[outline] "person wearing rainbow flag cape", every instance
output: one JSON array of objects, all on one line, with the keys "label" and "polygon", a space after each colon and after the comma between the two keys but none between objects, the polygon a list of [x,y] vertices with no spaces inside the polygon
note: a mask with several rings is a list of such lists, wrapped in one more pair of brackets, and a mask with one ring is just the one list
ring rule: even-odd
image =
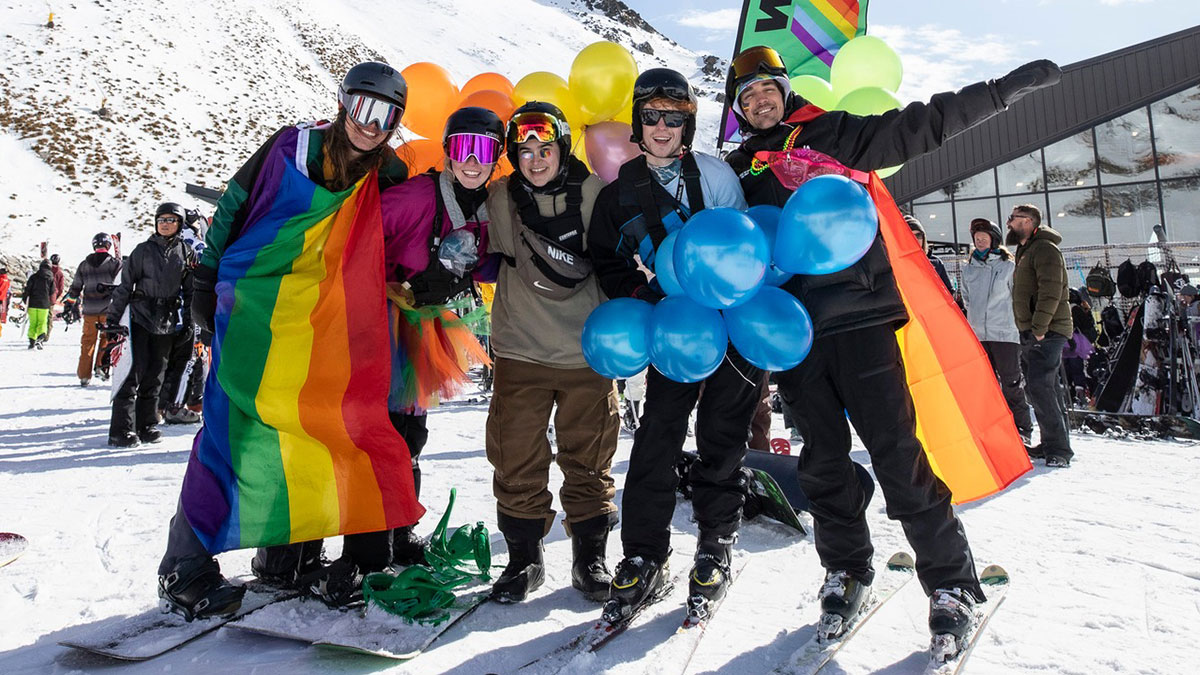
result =
[{"label": "person wearing rainbow flag cape", "polygon": [[[891,518],[899,520],[916,554],[916,572],[930,601],[930,633],[959,640],[971,630],[974,604],[985,600],[961,522],[952,511],[950,490],[934,472],[917,437],[914,407],[895,331],[910,320],[880,233],[861,260],[843,271],[821,276],[797,275],[781,286],[803,302],[814,323],[815,339],[810,355],[798,366],[777,376],[779,390],[805,440],[799,463],[799,480],[812,505],[816,547],[827,574],[819,594],[823,613],[818,633],[829,638],[842,634],[863,606],[873,580],[872,549],[865,515],[866,499],[849,456],[851,446],[847,415],[868,451]],[[787,68],[775,49],[760,46],[743,50],[732,62],[725,91],[746,140],[726,158],[740,177],[748,203],[782,206],[804,179],[794,168],[807,161],[840,168],[848,178],[867,183],[868,172],[899,164],[940,147],[947,139],[999,113],[1028,93],[1058,82],[1062,71],[1048,60],[1026,64],[998,80],[982,82],[883,114],[865,117],[817,108],[791,91]]]},{"label": "person wearing rainbow flag cape", "polygon": [[387,403],[391,369],[382,366],[390,350],[385,272],[398,264],[388,243],[403,235],[395,194],[409,172],[386,144],[402,118],[408,87],[398,72],[384,63],[367,62],[349,69],[338,91],[339,113],[333,122],[306,123],[280,128],[229,181],[207,234],[205,251],[195,273],[192,309],[197,325],[213,332],[211,369],[206,387],[204,425],[195,439],[159,572],[158,590],[166,608],[190,619],[230,615],[240,607],[244,590],[223,578],[214,554],[234,549],[318,541],[313,562],[319,564],[320,538],[346,534],[343,556],[366,568],[388,564],[369,557],[386,547],[392,529],[415,524],[424,512],[416,497],[409,449],[389,420]]}]

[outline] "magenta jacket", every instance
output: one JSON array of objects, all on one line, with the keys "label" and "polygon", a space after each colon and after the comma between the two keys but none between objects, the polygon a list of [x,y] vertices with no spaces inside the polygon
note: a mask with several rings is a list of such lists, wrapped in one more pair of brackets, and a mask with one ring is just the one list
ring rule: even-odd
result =
[{"label": "magenta jacket", "polygon": [[[406,277],[424,270],[429,262],[429,240],[436,206],[435,191],[437,184],[430,174],[421,174],[383,192],[381,196],[385,245],[385,259],[389,281],[401,281],[400,272]],[[465,228],[476,236],[479,261],[472,273],[473,280],[480,282],[495,282],[501,257],[487,252],[488,240],[488,223],[474,220],[475,214],[466,214]],[[450,214],[443,210],[442,219],[442,237],[453,230]]]}]

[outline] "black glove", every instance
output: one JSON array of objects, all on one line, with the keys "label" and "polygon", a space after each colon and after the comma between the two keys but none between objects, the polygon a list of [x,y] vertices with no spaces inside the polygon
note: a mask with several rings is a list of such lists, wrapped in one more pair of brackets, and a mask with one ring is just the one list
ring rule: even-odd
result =
[{"label": "black glove", "polygon": [[196,266],[192,276],[193,290],[191,304],[191,320],[204,331],[212,332],[217,299],[215,291],[215,286],[217,279],[217,270],[202,264]]},{"label": "black glove", "polygon": [[1056,64],[1048,60],[1039,60],[1022,65],[1003,77],[996,79],[993,83],[1003,105],[1007,108],[1021,98],[1036,90],[1054,85],[1060,81],[1062,76],[1062,71]]},{"label": "black glove", "polygon": [[653,305],[663,299],[665,295],[654,290],[649,285],[641,285],[633,291],[632,296],[636,299],[648,302]]}]

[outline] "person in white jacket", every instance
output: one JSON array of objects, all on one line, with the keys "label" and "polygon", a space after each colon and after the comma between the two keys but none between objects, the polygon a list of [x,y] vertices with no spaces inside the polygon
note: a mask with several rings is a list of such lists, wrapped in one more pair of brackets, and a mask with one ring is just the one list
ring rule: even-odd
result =
[{"label": "person in white jacket", "polygon": [[1012,307],[1012,289],[1015,264],[1012,254],[1003,246],[1000,229],[988,219],[976,218],[971,221],[970,230],[974,246],[967,265],[962,269],[962,295],[968,321],[985,350],[1001,385],[1002,391],[1020,434],[1028,448],[1031,442],[1032,424],[1030,409],[1025,397],[1019,360],[1020,340]]}]

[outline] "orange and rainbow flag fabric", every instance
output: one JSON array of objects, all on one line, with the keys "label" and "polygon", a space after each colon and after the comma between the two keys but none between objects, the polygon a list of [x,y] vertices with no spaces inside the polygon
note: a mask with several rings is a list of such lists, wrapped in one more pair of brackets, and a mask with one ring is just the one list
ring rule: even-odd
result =
[{"label": "orange and rainbow flag fabric", "polygon": [[254,203],[239,237],[225,251],[220,262],[211,368],[206,387],[204,425],[194,441],[181,496],[184,514],[209,552],[311,540],[333,535],[385,530],[417,522],[425,509],[416,501],[409,449],[388,420],[390,357],[379,189],[374,171],[346,191],[331,192],[310,180],[296,150],[308,147],[310,130],[299,126],[279,135],[250,194]]},{"label": "orange and rainbow flag fabric", "polygon": [[879,224],[902,298],[911,318],[897,334],[917,415],[918,434],[934,469],[952,491],[955,504],[983,498],[1004,489],[1032,467],[989,362],[971,328],[922,252],[897,206],[878,176],[872,173],[868,189],[879,213]]}]

